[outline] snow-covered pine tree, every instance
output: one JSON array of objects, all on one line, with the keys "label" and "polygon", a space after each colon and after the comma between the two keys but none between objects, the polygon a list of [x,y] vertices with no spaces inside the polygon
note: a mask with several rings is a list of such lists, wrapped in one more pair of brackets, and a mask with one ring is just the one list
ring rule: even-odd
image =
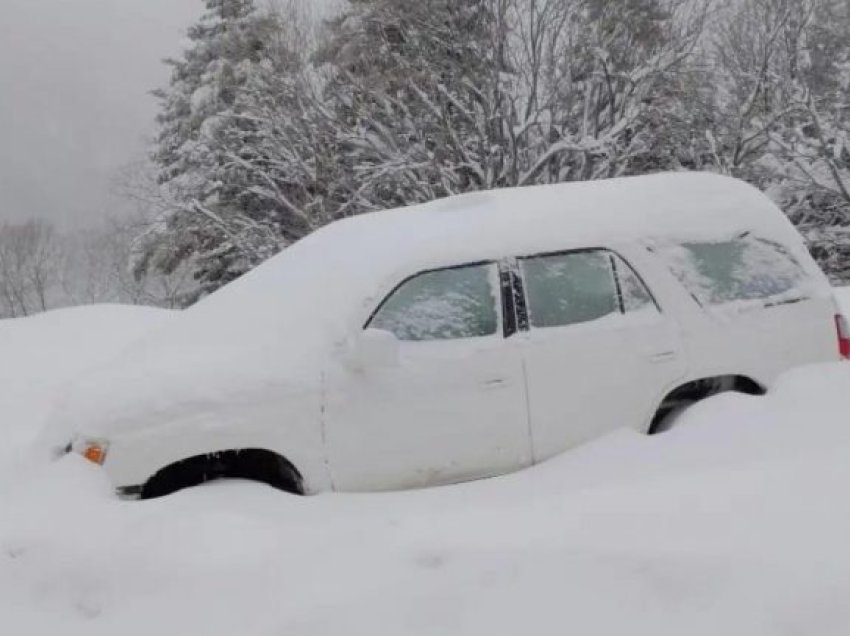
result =
[{"label": "snow-covered pine tree", "polygon": [[493,110],[494,84],[498,79],[498,39],[493,32],[495,19],[492,0],[424,0],[414,3],[404,0],[351,0],[348,10],[331,24],[329,39],[318,57],[332,73],[324,92],[340,134],[341,160],[353,178],[349,184],[353,212],[425,201],[458,192],[500,185],[498,178],[500,157],[498,113]]},{"label": "snow-covered pine tree", "polygon": [[172,68],[171,85],[155,94],[160,98],[159,131],[154,159],[159,168],[159,182],[168,194],[173,205],[138,242],[133,266],[139,276],[148,271],[170,272],[188,261],[192,263],[201,293],[209,292],[246,272],[280,249],[284,243],[274,205],[261,196],[252,196],[250,182],[232,159],[252,145],[256,128],[245,91],[255,90],[264,75],[275,72],[280,62],[274,43],[279,29],[274,15],[257,12],[252,0],[206,0],[206,13],[188,32],[191,45],[180,58],[168,61]]},{"label": "snow-covered pine tree", "polygon": [[542,157],[551,157],[547,181],[602,178],[676,168],[679,163],[679,141],[686,124],[683,120],[684,81],[704,26],[705,6],[702,2],[683,3],[676,0],[630,0],[614,3],[603,0],[583,0],[566,4],[570,17],[558,36],[561,41],[553,84],[556,133],[561,145],[554,157],[550,147]]},{"label": "snow-covered pine tree", "polygon": [[338,160],[338,128],[331,114],[326,108],[321,95],[324,78],[311,64],[310,57],[316,46],[316,33],[310,17],[299,12],[296,2],[276,15],[277,29],[273,45],[274,63],[251,77],[237,99],[237,109],[248,126],[232,128],[228,141],[227,168],[248,186],[241,193],[243,207],[264,207],[270,211],[281,243],[287,245],[328,222],[346,214],[347,198],[338,194],[347,177]]},{"label": "snow-covered pine tree", "polygon": [[701,34],[704,13],[691,2],[685,12],[678,0],[632,0],[615,4],[599,0],[426,0],[412,4],[403,0],[352,0],[350,9],[334,25],[325,57],[337,71],[327,93],[337,115],[347,125],[346,159],[357,178],[353,195],[362,199],[361,209],[405,204],[468,190],[607,177],[678,166],[677,152],[659,140],[673,139],[683,71]]},{"label": "snow-covered pine tree", "polygon": [[699,61],[700,47],[705,38],[707,21],[716,0],[691,0],[687,2],[663,0],[634,0],[616,8],[610,2],[601,4],[616,26],[606,32],[604,18],[600,20],[602,39],[611,38],[613,68],[623,69],[623,73],[615,73],[614,104],[620,103],[621,113],[635,112],[633,123],[627,126],[620,138],[620,156],[611,167],[613,174],[644,174],[663,170],[702,169],[700,158],[693,153],[693,131],[702,112],[693,105],[701,99],[705,84]]}]

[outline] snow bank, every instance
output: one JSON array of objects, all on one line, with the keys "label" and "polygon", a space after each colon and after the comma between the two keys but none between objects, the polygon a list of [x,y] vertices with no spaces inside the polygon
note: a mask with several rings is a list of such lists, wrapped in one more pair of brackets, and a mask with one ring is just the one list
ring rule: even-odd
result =
[{"label": "snow bank", "polygon": [[[847,424],[850,364],[834,364],[799,369],[785,376],[766,398],[724,395],[697,405],[672,432],[652,439],[623,431],[537,467],[508,477],[425,491],[375,495],[328,495],[300,500],[259,485],[238,482],[213,484],[149,503],[115,501],[100,470],[75,457],[36,466],[10,480],[0,469],[0,632],[19,635],[176,634],[406,635],[627,634],[638,636],[846,634],[850,613],[846,600],[850,584],[850,512],[845,491],[850,480],[850,428]],[[42,331],[35,321],[11,325],[41,343],[63,322],[46,317]],[[84,356],[83,338],[60,351],[57,336],[56,367]],[[17,364],[37,378],[45,371],[34,364]],[[36,415],[22,427],[39,426]]]}]

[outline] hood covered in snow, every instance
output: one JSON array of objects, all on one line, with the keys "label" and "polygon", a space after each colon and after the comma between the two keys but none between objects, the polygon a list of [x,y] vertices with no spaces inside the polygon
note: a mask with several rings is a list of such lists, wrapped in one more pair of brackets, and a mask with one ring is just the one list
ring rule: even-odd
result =
[{"label": "hood covered in snow", "polygon": [[308,338],[289,333],[270,320],[261,328],[264,321],[251,320],[241,327],[238,322],[221,321],[187,311],[175,315],[125,349],[109,362],[77,378],[55,402],[50,420],[52,440],[58,441],[76,433],[107,438],[122,432],[132,432],[152,427],[192,422],[202,426],[210,424],[240,424],[238,419],[267,403],[286,399],[296,393],[318,389],[322,355],[328,349],[314,348],[315,355],[309,355]]}]

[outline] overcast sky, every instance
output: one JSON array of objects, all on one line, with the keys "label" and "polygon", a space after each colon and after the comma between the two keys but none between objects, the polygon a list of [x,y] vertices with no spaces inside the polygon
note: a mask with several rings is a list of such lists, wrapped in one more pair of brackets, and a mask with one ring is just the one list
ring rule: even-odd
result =
[{"label": "overcast sky", "polygon": [[114,205],[108,192],[115,170],[145,153],[145,138],[152,134],[156,102],[147,92],[168,82],[168,71],[160,59],[180,52],[185,30],[203,11],[203,0],[0,0],[0,222],[42,216],[68,227],[89,224]]}]

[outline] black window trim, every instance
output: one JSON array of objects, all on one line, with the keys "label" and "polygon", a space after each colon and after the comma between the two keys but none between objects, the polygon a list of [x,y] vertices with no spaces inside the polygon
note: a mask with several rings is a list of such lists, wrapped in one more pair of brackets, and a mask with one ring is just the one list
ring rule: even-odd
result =
[{"label": "black window trim", "polygon": [[517,260],[512,257],[499,262],[502,298],[504,310],[504,338],[507,339],[520,332],[528,332],[528,314],[525,299],[523,282],[519,273]]},{"label": "black window trim", "polygon": [[583,253],[604,252],[609,255],[612,273],[618,298],[618,304],[621,315],[625,314],[625,306],[615,258],[619,258],[627,266],[640,282],[659,314],[664,313],[654,294],[641,275],[630,262],[617,251],[607,247],[591,247],[565,250],[547,251],[516,257],[514,269],[516,277],[514,281],[515,286],[516,306],[517,315],[522,315],[524,319],[520,322],[519,331],[526,332],[531,330],[529,318],[527,297],[524,290],[524,281],[520,262],[524,260]]},{"label": "black window trim", "polygon": [[514,335],[517,331],[518,327],[516,299],[514,290],[515,288],[512,273],[509,268],[505,267],[500,264],[499,269],[500,290],[503,320],[503,338],[507,339]]},{"label": "black window trim", "polygon": [[617,256],[612,252],[608,251],[608,257],[615,287],[615,292],[617,297],[617,301],[621,315],[625,315],[626,311],[625,307],[625,303],[620,276],[617,265]]},{"label": "black window trim", "polygon": [[519,270],[518,262],[516,262],[513,273],[514,293],[516,307],[518,327],[520,331],[528,332],[530,327],[528,309],[526,298],[524,281]]},{"label": "black window trim", "polygon": [[[644,278],[629,260],[624,257],[617,251],[606,248],[601,248],[607,250],[612,256],[618,258],[628,267],[631,272],[639,281],[649,297],[659,314],[664,314],[663,310],[660,304],[657,300],[650,286],[646,282]],[[622,284],[617,276],[617,283],[619,287]],[[615,274],[617,271],[615,266],[615,268]]]},{"label": "black window trim", "polygon": [[[375,308],[369,315],[361,330],[369,329],[371,324],[376,316],[398,290],[410,281],[424,274],[476,267],[496,265],[499,278],[498,291],[501,297],[501,302],[496,304],[501,308],[502,315],[499,317],[503,327],[503,337],[508,339],[513,332],[509,335],[507,331],[508,327],[508,315],[506,312],[506,295],[503,286],[502,277],[503,267],[501,261],[491,260],[483,260],[448,266],[431,268],[419,271],[404,278],[389,291]],[[496,333],[491,335],[498,335],[498,328]]]}]

